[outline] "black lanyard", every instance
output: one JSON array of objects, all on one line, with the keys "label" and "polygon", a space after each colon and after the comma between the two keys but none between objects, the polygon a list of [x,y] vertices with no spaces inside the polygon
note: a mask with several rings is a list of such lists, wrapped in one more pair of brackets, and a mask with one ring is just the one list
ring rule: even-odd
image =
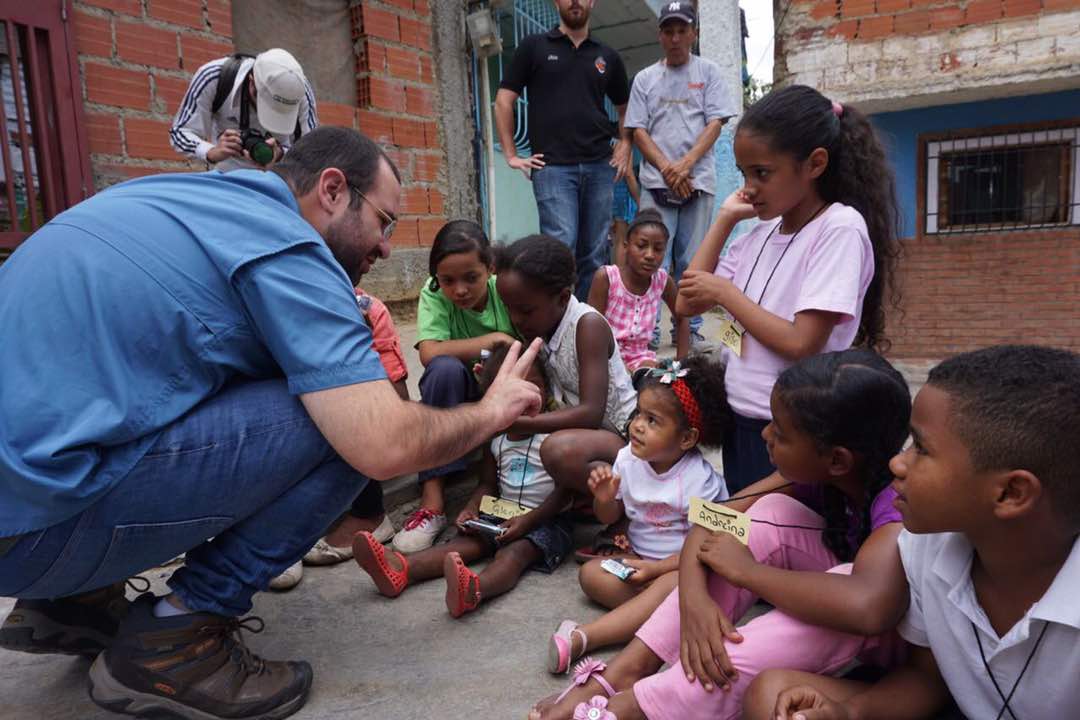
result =
[{"label": "black lanyard", "polygon": [[[524,466],[521,473],[521,478],[519,488],[519,494],[517,504],[519,508],[523,508],[522,500],[524,487],[529,468],[529,459],[535,435],[530,435],[528,446],[526,450]],[[497,477],[500,482],[502,477],[501,460],[506,439],[506,433],[502,434],[499,445],[498,457],[496,461]]]},{"label": "black lanyard", "polygon": [[[760,306],[766,291],[779,265],[801,230],[816,218],[828,205],[828,203],[824,203],[816,210],[812,216],[797,229],[785,246],[780,256],[774,265],[763,287],[756,304]],[[761,257],[771,238],[783,223],[783,218],[773,228],[767,236],[761,247],[745,283],[743,290],[743,294],[745,295]]]},{"label": "black lanyard", "polygon": [[974,623],[971,624],[986,672],[999,696],[1004,703],[994,720],[1000,720],[1007,709],[1013,720],[1019,720],[1009,704],[1040,645],[1047,630],[1049,622],[1044,620],[1044,625],[1008,696],[1004,694],[992,673],[985,655],[980,635]]}]

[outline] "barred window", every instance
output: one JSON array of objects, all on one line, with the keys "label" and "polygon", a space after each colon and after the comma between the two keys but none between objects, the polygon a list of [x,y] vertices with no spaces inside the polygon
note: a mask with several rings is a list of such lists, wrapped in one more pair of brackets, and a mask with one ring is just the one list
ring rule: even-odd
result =
[{"label": "barred window", "polygon": [[926,208],[925,227],[927,233],[960,233],[1030,229],[1080,224],[1080,147],[1078,143],[1080,128],[1071,127],[963,137],[926,143]]}]

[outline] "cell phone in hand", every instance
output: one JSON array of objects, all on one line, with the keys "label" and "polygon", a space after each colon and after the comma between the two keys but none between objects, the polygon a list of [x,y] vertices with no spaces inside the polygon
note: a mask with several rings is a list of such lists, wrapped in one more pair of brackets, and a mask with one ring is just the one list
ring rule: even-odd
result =
[{"label": "cell phone in hand", "polygon": [[468,519],[461,524],[465,527],[497,538],[506,533],[506,528],[480,519]]},{"label": "cell phone in hand", "polygon": [[601,561],[601,568],[606,571],[614,575],[624,582],[637,570],[635,568],[625,565],[617,560],[609,558]]}]

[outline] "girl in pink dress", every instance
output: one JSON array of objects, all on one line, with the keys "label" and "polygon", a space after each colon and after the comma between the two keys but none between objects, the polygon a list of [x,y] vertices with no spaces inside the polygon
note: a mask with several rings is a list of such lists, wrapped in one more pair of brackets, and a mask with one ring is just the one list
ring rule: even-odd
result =
[{"label": "girl in pink dress", "polygon": [[[665,302],[674,316],[677,287],[662,265],[669,235],[660,215],[655,209],[646,209],[637,213],[627,231],[620,264],[600,267],[594,276],[587,302],[605,316],[613,332],[627,370],[631,373],[641,367],[656,367],[656,355],[649,345],[661,301]],[[678,318],[676,349],[676,359],[684,359],[689,345],[689,318]]]}]

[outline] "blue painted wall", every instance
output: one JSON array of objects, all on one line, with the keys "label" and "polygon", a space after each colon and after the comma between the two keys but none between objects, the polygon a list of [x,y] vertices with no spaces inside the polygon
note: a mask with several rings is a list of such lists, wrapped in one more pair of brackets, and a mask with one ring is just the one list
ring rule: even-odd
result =
[{"label": "blue painted wall", "polygon": [[874,115],[871,119],[889,146],[889,153],[896,172],[897,189],[901,207],[905,237],[914,235],[916,224],[917,156],[918,148],[917,139],[920,134],[953,130],[1064,119],[1080,117],[1080,90],[1013,97],[1003,99],[941,106]]}]

